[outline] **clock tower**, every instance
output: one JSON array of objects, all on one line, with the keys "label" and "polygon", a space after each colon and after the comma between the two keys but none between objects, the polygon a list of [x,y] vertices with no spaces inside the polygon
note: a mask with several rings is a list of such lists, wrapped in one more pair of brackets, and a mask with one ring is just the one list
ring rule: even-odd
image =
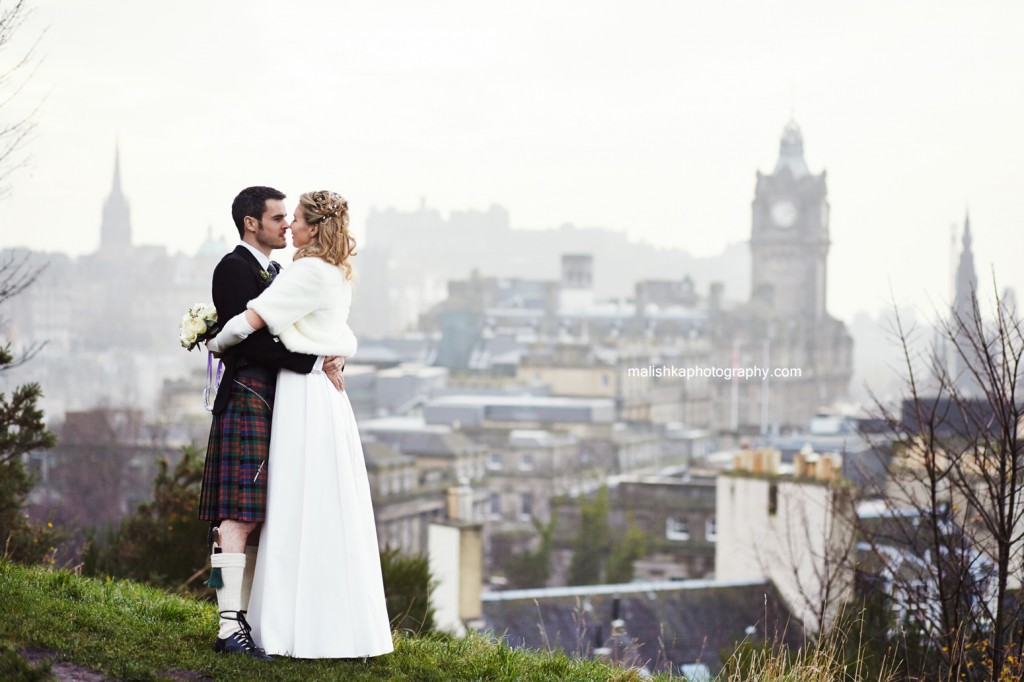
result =
[{"label": "clock tower", "polygon": [[772,173],[766,175],[758,171],[752,210],[751,254],[752,258],[752,301],[768,307],[771,318],[820,320],[826,317],[826,262],[829,245],[829,206],[827,200],[826,175],[824,171],[817,175],[810,173],[803,157],[803,139],[798,125],[792,121],[785,127],[781,140],[779,159]]},{"label": "clock tower", "polygon": [[814,415],[845,398],[852,373],[853,341],[843,322],[830,316],[826,309],[826,261],[830,245],[829,218],[825,172],[811,174],[804,159],[802,134],[792,120],[783,131],[778,162],[770,174],[757,173],[751,230],[752,289],[750,302],[712,317],[711,326],[718,366],[753,367],[789,371],[758,382],[720,382],[712,385],[716,427],[727,431],[766,435],[787,429],[804,430]]}]

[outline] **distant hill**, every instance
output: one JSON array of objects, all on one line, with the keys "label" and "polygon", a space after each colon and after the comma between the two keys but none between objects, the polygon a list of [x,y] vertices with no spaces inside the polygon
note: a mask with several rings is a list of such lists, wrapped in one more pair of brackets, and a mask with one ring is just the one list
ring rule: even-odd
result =
[{"label": "distant hill", "polygon": [[564,225],[556,229],[528,230],[512,228],[507,210],[494,204],[487,210],[452,211],[446,219],[439,211],[424,206],[414,211],[372,210],[367,219],[365,243],[360,249],[362,290],[352,314],[365,316],[355,324],[378,333],[386,333],[385,314],[399,316],[406,325],[418,314],[445,297],[447,280],[468,278],[475,269],[483,276],[559,280],[562,254],[585,253],[594,257],[594,289],[599,298],[632,298],[637,281],[647,279],[681,280],[689,275],[701,296],[706,296],[712,281],[724,283],[726,299],[747,300],[750,286],[750,255],[747,243],[729,245],[716,257],[697,257],[681,249],[662,249],[646,243],[631,241],[625,233],[605,228]]},{"label": "distant hill", "polygon": [[749,245],[742,243],[728,245],[718,257],[697,257],[681,249],[662,249],[646,243],[631,241],[624,232],[598,227],[581,228],[567,223],[556,229],[528,230],[512,228],[508,213],[504,208],[493,204],[487,211],[452,211],[446,220],[439,211],[423,207],[414,212],[401,212],[394,209],[373,210],[367,220],[366,251],[384,251],[413,267],[444,274],[452,278],[466,278],[474,268],[484,275],[552,279],[560,278],[560,255],[567,253],[588,253],[594,256],[597,295],[615,297],[632,294],[635,282],[644,279],[681,279],[688,274],[704,292],[712,281],[723,281],[728,298],[747,299],[750,279]]}]

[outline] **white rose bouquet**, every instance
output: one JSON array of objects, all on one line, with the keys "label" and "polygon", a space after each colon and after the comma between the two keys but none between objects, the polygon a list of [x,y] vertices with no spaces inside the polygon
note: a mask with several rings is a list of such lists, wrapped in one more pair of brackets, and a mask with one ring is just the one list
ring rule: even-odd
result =
[{"label": "white rose bouquet", "polygon": [[211,303],[195,303],[182,318],[180,337],[181,346],[190,351],[200,343],[215,336],[218,330],[216,307]]}]

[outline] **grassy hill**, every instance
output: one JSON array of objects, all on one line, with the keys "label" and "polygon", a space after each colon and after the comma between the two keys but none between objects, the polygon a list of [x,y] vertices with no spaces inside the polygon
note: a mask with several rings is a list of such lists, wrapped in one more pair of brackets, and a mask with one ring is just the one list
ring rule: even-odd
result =
[{"label": "grassy hill", "polygon": [[600,680],[639,681],[642,673],[557,654],[512,650],[495,639],[476,634],[460,640],[441,636],[418,637],[395,634],[395,653],[369,660],[316,660],[279,659],[266,664],[241,656],[217,656],[211,649],[218,614],[212,604],[176,596],[126,580],[103,581],[76,576],[68,572],[21,566],[0,559],[0,679],[44,679],[45,664],[38,674],[22,657],[27,650],[51,650],[58,660],[70,661],[110,677],[127,680],[196,679],[294,680],[304,682],[320,680],[414,680],[418,681],[481,680]]}]

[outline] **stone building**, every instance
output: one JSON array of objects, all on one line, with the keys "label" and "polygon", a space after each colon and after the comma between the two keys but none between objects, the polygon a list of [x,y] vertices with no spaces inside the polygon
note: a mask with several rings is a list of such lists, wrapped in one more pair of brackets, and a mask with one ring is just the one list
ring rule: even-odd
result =
[{"label": "stone building", "polygon": [[644,580],[679,580],[715,577],[714,562],[717,533],[715,514],[715,483],[710,477],[634,477],[621,480],[615,492],[615,507],[621,515],[634,519],[638,527],[648,535],[648,551],[646,556],[638,560],[634,566],[635,579]]},{"label": "stone building", "polygon": [[668,366],[683,367],[702,364],[712,354],[708,338],[676,336],[656,341],[633,337],[615,338],[598,344],[581,340],[569,340],[557,342],[535,342],[523,351],[515,376],[522,384],[547,386],[553,395],[580,397],[609,398],[615,400],[617,417],[621,421],[663,427],[669,424],[682,423],[705,426],[710,419],[711,399],[708,379],[700,377],[687,379],[665,373],[650,373],[649,368]]},{"label": "stone building", "polygon": [[855,551],[854,514],[850,487],[840,476],[842,464],[838,455],[807,453],[796,455],[791,472],[780,467],[780,454],[776,449],[740,450],[735,456],[733,471],[717,477],[715,511],[716,529],[715,578],[721,580],[769,579],[778,589],[780,594],[806,631],[815,632],[827,627],[837,615],[844,601],[852,595]]},{"label": "stone building", "polygon": [[[645,555],[634,562],[634,581],[658,581],[714,578],[715,551],[717,536],[715,516],[715,481],[713,476],[697,476],[633,475],[618,477],[608,491],[609,513],[609,526],[614,536],[624,537],[631,523],[646,536],[647,550]],[[579,525],[579,500],[561,497],[556,504],[557,522],[551,584],[565,584],[572,556],[572,548]]]},{"label": "stone building", "polygon": [[488,464],[488,489],[489,493],[488,526],[494,532],[502,532],[532,529],[532,518],[547,519],[550,515],[552,498],[578,489],[581,483],[580,439],[573,435],[553,433],[545,430],[517,429],[509,432],[503,447],[492,447]]},{"label": "stone building", "polygon": [[362,443],[371,491],[378,542],[381,549],[394,548],[408,554],[424,554],[427,550],[427,536],[430,523],[444,517],[444,486],[439,484],[421,485],[417,475],[416,458],[400,452],[391,446],[372,437],[363,437]]}]

